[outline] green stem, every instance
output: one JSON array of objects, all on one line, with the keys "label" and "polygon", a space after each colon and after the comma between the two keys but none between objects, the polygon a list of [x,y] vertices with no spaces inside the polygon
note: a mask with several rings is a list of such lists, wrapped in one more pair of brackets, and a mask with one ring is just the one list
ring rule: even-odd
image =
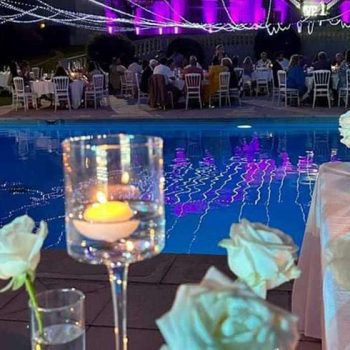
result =
[{"label": "green stem", "polygon": [[38,327],[39,336],[43,336],[43,322],[40,314],[38,308],[38,304],[34,285],[29,275],[27,273],[25,280],[25,286],[30,299],[31,305],[34,312]]}]

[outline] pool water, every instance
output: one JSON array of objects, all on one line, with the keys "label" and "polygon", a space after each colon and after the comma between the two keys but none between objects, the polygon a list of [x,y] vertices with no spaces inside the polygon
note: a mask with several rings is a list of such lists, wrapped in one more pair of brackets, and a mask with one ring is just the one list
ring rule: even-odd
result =
[{"label": "pool water", "polygon": [[126,132],[162,136],[165,141],[164,158],[166,181],[165,197],[166,201],[167,237],[165,252],[172,253],[207,254],[225,254],[224,250],[218,247],[218,242],[229,235],[230,225],[243,218],[276,227],[291,235],[297,244],[301,244],[314,186],[320,164],[330,161],[350,160],[350,151],[339,142],[338,119],[306,120],[299,122],[272,120],[268,121],[244,120],[225,122],[139,121],[125,122],[121,121],[91,122],[61,122],[50,124],[43,122],[22,123],[16,122],[0,123],[0,227],[20,215],[27,213],[38,221],[42,219],[49,223],[49,235],[46,242],[46,248],[65,247],[64,226],[64,200],[62,164],[60,143],[64,138],[79,135]]}]

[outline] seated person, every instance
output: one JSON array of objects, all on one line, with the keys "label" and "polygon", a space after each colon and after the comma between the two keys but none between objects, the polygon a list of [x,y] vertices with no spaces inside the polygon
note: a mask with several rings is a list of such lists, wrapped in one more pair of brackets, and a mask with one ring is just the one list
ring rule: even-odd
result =
[{"label": "seated person", "polygon": [[219,87],[219,75],[221,72],[225,72],[229,70],[226,66],[220,65],[220,63],[217,58],[214,58],[213,63],[209,68],[208,76],[209,84],[205,86],[204,87],[203,96],[203,100],[205,104],[209,104],[209,97],[213,95],[218,91]]},{"label": "seated person", "polygon": [[237,76],[234,70],[233,63],[232,65],[232,60],[229,58],[227,57],[222,59],[221,64],[222,66],[227,68],[226,71],[230,72],[230,88],[237,88],[238,86],[238,81]]},{"label": "seated person", "polygon": [[188,74],[192,74],[195,73],[200,74],[202,79],[203,79],[203,71],[202,69],[198,67],[198,62],[196,56],[190,56],[189,62],[190,64],[184,69],[183,73],[184,75]]},{"label": "seated person", "polygon": [[[273,81],[274,87],[278,87],[279,86],[278,77],[278,71],[281,70],[285,70],[283,66],[282,67],[281,62],[279,59],[279,55],[277,55],[277,56],[272,62],[272,67]],[[288,69],[288,66],[287,67]]]},{"label": "seated person", "polygon": [[314,70],[331,70],[331,64],[330,60],[329,60],[326,52],[322,51],[320,52],[319,52],[317,56],[317,60],[312,63],[312,68],[313,66]]},{"label": "seated person", "polygon": [[307,89],[305,82],[305,74],[300,64],[300,56],[298,55],[293,55],[290,60],[290,62],[287,74],[287,86],[288,88],[297,89],[299,90],[299,95],[301,96],[306,93]]},{"label": "seated person", "polygon": [[140,90],[144,93],[149,93],[149,80],[150,78],[153,74],[154,68],[158,65],[158,61],[156,59],[152,59],[149,61],[149,65],[143,70],[141,77],[140,86]]},{"label": "seated person", "polygon": [[64,77],[68,77],[68,74],[62,65],[58,65],[56,68],[56,70],[54,74],[54,77],[62,76]]},{"label": "seated person", "polygon": [[266,52],[262,52],[260,55],[260,59],[257,61],[256,66],[258,68],[270,68],[271,64],[270,58],[269,60]]},{"label": "seated person", "polygon": [[95,75],[102,74],[101,72],[97,67],[96,63],[92,61],[91,61],[88,66],[88,70],[87,75],[88,81],[91,82],[93,81],[93,76]]},{"label": "seated person", "polygon": [[172,81],[175,81],[175,76],[174,71],[169,67],[174,67],[174,65],[173,60],[167,60],[167,58],[163,57],[164,58],[160,59],[160,64],[155,67],[153,73],[155,75],[163,75],[165,79],[165,84],[168,91],[172,91],[173,95],[174,102],[175,104],[178,100],[181,94],[180,90],[175,86],[172,83]]},{"label": "seated person", "polygon": [[140,77],[142,73],[142,67],[140,63],[139,64],[139,59],[136,57],[134,57],[131,64],[128,67],[128,71],[134,72],[133,77],[134,82],[135,82],[136,76],[136,74]]},{"label": "seated person", "polygon": [[254,67],[252,59],[250,56],[248,56],[243,60],[242,67],[244,71],[243,70],[243,75],[249,77],[251,79],[252,79],[252,75],[254,71]]},{"label": "seated person", "polygon": [[282,68],[282,70],[283,70],[287,71],[289,66],[289,60],[284,57],[284,53],[283,52],[279,52],[277,55],[275,62],[276,60]]},{"label": "seated person", "polygon": [[344,57],[343,53],[338,53],[335,55],[334,66],[335,72],[338,72],[343,61],[344,61]]}]

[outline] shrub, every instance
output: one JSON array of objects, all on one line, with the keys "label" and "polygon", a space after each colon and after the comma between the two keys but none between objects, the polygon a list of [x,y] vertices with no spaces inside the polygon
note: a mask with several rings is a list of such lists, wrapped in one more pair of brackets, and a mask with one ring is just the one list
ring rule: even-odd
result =
[{"label": "shrub", "polygon": [[203,49],[200,43],[193,39],[189,38],[177,38],[170,43],[167,50],[167,56],[169,57],[173,54],[177,52],[182,54],[183,55],[187,58],[192,55],[195,55],[200,63],[204,62],[203,61],[204,56]]},{"label": "shrub", "polygon": [[103,69],[107,70],[112,61],[113,58],[120,58],[123,64],[126,65],[130,62],[134,55],[134,47],[131,41],[127,38],[121,35],[115,35],[103,34],[95,37],[92,40],[88,45],[87,50],[87,54],[89,59],[97,62]]}]

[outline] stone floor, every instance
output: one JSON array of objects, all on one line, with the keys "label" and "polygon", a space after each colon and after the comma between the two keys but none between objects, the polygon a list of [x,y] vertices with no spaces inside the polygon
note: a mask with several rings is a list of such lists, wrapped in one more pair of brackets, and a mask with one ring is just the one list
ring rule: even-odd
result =
[{"label": "stone floor", "polygon": [[[154,321],[171,307],[178,285],[184,283],[199,282],[205,273],[209,266],[213,265],[229,276],[233,274],[228,269],[225,256],[177,255],[163,254],[151,259],[131,266],[129,277],[128,300],[128,316],[129,350],[158,350],[163,341]],[[94,266],[78,263],[69,258],[63,250],[51,250],[44,252],[39,268],[36,282],[37,290],[67,287],[74,287],[83,291],[86,295],[86,306],[87,350],[113,350],[113,314],[110,287],[108,282],[105,268],[101,266]],[[28,320],[27,297],[23,289],[19,291],[0,294],[0,350],[30,350]],[[292,284],[286,284],[270,292],[268,296],[269,301],[285,309],[290,310]],[[302,338],[298,350],[321,350],[321,345],[318,340]]]},{"label": "stone floor", "polygon": [[225,120],[239,118],[263,118],[278,117],[282,118],[329,117],[336,117],[345,112],[345,108],[332,107],[331,109],[324,107],[319,107],[312,109],[310,105],[300,107],[278,106],[272,103],[271,99],[263,96],[259,97],[245,97],[242,102],[242,106],[235,105],[231,107],[216,108],[199,110],[198,108],[190,109],[186,111],[182,103],[177,109],[163,111],[158,109],[153,109],[144,103],[137,105],[135,100],[127,100],[110,96],[110,107],[103,107],[96,110],[89,108],[86,109],[82,108],[70,111],[66,110],[58,110],[56,113],[47,103],[43,103],[44,107],[38,110],[30,110],[24,113],[23,109],[14,112],[11,106],[6,106],[0,107],[0,120],[30,120],[34,119],[45,120],[97,120],[101,119],[118,120],[143,119],[147,120],[162,119],[194,119]]}]

